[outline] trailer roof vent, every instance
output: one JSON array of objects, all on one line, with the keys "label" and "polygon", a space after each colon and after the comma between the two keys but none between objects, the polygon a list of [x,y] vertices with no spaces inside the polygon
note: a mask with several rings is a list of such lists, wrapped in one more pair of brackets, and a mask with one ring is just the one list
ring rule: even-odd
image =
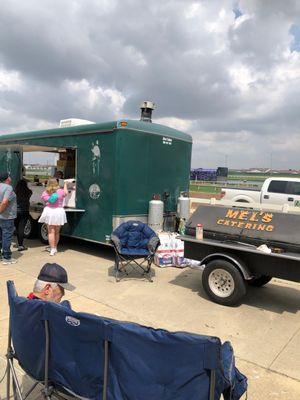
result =
[{"label": "trailer roof vent", "polygon": [[83,119],[71,118],[67,119],[64,119],[60,121],[59,127],[62,128],[71,127],[79,125],[82,125],[95,124],[95,122]]},{"label": "trailer roof vent", "polygon": [[141,116],[140,120],[143,121],[148,122],[152,122],[152,112],[155,108],[155,103],[150,101],[143,101],[140,106],[141,112]]}]

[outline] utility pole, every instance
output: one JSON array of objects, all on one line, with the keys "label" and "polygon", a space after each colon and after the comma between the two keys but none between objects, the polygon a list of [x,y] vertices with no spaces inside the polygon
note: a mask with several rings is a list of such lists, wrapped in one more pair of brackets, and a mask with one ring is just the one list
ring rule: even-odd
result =
[{"label": "utility pole", "polygon": [[270,156],[270,175],[272,173],[273,165],[273,154],[271,151]]}]

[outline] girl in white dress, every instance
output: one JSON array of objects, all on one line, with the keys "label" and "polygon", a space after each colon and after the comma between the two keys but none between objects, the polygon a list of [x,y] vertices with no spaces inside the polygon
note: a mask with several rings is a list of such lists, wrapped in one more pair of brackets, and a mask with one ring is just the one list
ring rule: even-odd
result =
[{"label": "girl in white dress", "polygon": [[41,223],[46,223],[48,230],[48,238],[50,249],[50,255],[53,256],[57,253],[57,245],[59,241],[60,235],[60,231],[61,227],[67,222],[66,215],[63,205],[64,197],[68,194],[67,185],[66,181],[63,189],[59,187],[58,183],[56,179],[49,179],[47,185],[46,190],[42,194],[41,198],[46,204],[42,214],[38,221]]}]

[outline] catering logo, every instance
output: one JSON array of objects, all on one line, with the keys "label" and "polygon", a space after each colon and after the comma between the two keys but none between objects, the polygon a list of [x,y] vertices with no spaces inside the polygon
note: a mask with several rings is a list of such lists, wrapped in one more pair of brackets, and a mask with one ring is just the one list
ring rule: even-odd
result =
[{"label": "catering logo", "polygon": [[100,197],[101,189],[100,191],[100,186],[97,184],[92,184],[89,188],[89,194],[92,199],[94,199],[94,200],[99,198]]},{"label": "catering logo", "polygon": [[218,225],[228,226],[230,227],[249,230],[262,231],[272,232],[275,228],[273,224],[271,224],[273,220],[273,213],[262,211],[254,211],[244,210],[228,209],[224,218],[220,218],[216,221]]}]

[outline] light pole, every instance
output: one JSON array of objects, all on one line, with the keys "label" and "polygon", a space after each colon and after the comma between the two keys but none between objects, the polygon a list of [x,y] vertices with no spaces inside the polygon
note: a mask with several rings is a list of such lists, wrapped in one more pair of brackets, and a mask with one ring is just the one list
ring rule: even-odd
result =
[{"label": "light pole", "polygon": [[272,173],[273,165],[273,154],[271,151],[270,156],[270,175]]}]

